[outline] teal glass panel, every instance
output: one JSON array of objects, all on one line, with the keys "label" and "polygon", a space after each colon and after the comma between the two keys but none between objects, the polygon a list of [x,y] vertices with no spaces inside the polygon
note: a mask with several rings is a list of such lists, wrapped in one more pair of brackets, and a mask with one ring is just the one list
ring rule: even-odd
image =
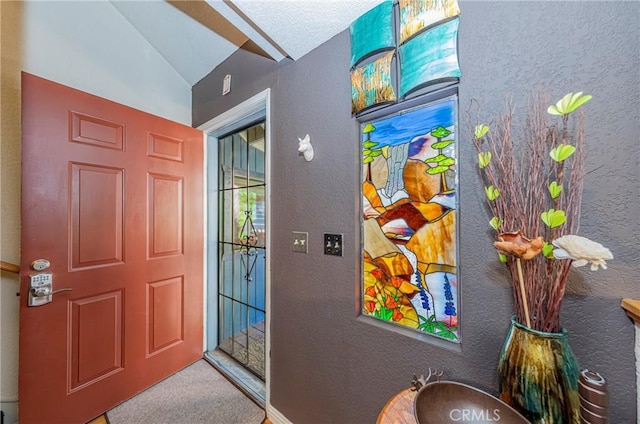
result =
[{"label": "teal glass panel", "polygon": [[364,59],[371,56],[376,53],[395,48],[395,42],[393,34],[393,1],[385,1],[360,17],[350,25],[351,45],[351,66],[352,68]]},{"label": "teal glass panel", "polygon": [[391,75],[391,68],[394,52],[390,52],[370,63],[357,68],[351,72],[352,96],[352,113],[356,114],[373,106],[396,101],[397,97],[393,87]]},{"label": "teal glass panel", "polygon": [[455,18],[418,35],[399,47],[401,80],[400,85],[400,93],[402,97],[433,84],[451,81],[457,81],[461,75],[458,61],[457,48],[457,39],[459,18]]}]

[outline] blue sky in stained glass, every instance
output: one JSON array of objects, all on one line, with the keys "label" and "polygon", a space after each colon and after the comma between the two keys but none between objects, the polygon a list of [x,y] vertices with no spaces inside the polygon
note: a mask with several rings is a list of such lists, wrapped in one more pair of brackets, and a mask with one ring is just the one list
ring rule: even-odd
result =
[{"label": "blue sky in stained glass", "polygon": [[[449,97],[440,101],[403,112],[399,114],[372,121],[376,130],[370,133],[371,140],[380,143],[376,148],[380,148],[389,145],[395,145],[409,142],[415,137],[425,134],[439,126],[449,127],[455,124],[456,114],[456,104],[455,97]],[[362,141],[367,140],[367,134],[362,134]],[[362,128],[368,123],[363,121]]]}]

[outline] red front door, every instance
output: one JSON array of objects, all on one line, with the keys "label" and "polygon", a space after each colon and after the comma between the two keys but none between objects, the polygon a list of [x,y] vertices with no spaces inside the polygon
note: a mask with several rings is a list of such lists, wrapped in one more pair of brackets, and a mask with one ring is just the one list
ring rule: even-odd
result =
[{"label": "red front door", "polygon": [[27,74],[22,75],[22,238],[20,306],[19,423],[83,423],[202,357],[203,216],[202,189],[203,161],[202,133],[191,128]]}]

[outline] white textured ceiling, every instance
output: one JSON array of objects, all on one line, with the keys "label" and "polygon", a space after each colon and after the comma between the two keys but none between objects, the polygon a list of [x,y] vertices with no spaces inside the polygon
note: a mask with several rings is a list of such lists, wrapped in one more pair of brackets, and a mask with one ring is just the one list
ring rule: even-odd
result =
[{"label": "white textured ceiling", "polygon": [[233,3],[259,27],[271,37],[292,59],[296,60],[350,26],[353,21],[376,5],[382,2],[381,0],[234,0]]},{"label": "white textured ceiling", "polygon": [[287,56],[296,60],[345,29],[358,17],[384,0],[211,0],[165,1],[156,0],[144,1],[129,1],[111,0],[113,5],[168,62],[191,87],[227,58],[248,40],[252,41],[268,56],[278,61]]}]

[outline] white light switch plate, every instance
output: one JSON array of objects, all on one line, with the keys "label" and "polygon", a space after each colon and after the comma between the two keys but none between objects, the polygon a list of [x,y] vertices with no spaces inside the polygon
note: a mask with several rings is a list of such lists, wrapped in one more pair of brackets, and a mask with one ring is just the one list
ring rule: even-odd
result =
[{"label": "white light switch plate", "polygon": [[225,95],[229,93],[231,89],[231,76],[232,75],[228,74],[224,77],[223,82],[223,86],[222,95]]}]

